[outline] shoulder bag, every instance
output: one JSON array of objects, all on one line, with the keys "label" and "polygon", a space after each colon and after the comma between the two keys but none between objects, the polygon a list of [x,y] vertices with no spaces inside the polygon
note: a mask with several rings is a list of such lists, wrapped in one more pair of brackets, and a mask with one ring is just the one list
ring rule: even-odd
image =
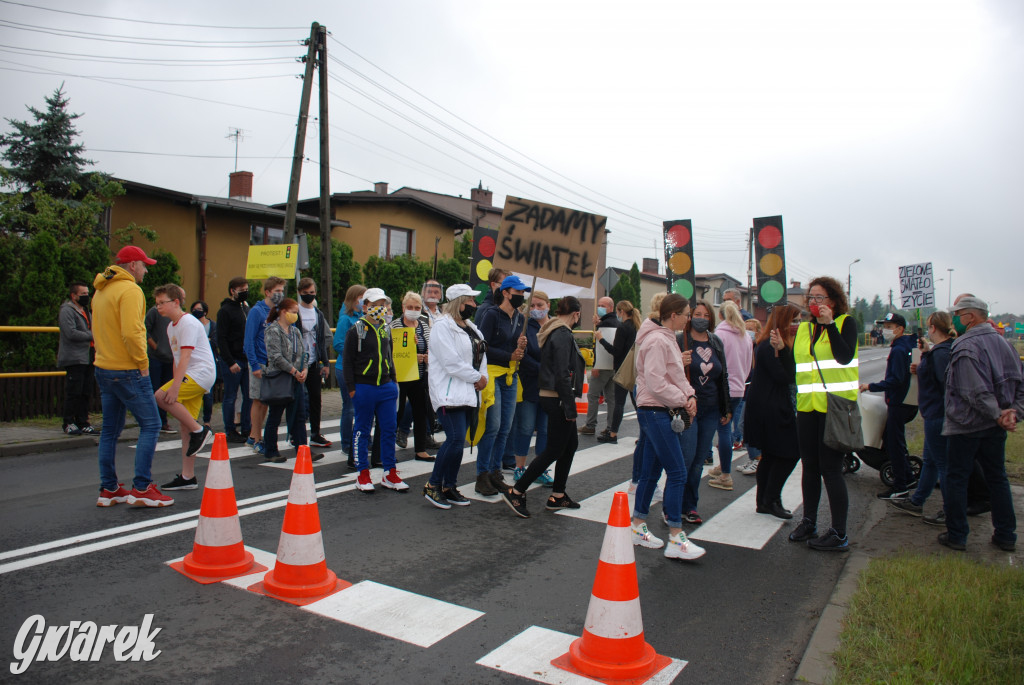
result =
[{"label": "shoulder bag", "polygon": [[635,353],[636,345],[634,344],[630,349],[619,368],[614,374],[613,379],[616,383],[628,391],[632,391],[636,383],[636,375]]},{"label": "shoulder bag", "polygon": [[839,452],[844,453],[859,451],[864,449],[864,442],[859,407],[857,402],[829,392],[815,354],[812,342],[811,351],[826,393],[826,417],[824,435],[824,444],[828,447]]},{"label": "shoulder bag", "polygon": [[264,373],[261,379],[260,394],[260,401],[268,405],[279,405],[288,404],[292,402],[294,398],[294,393],[293,384],[295,380],[290,373],[280,371],[272,375],[268,375]]}]

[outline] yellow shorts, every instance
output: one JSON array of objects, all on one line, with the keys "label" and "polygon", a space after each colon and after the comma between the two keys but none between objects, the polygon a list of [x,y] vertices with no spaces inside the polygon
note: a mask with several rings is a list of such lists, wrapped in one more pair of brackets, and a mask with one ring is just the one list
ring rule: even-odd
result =
[{"label": "yellow shorts", "polygon": [[[198,420],[202,409],[203,398],[206,392],[203,388],[196,383],[186,374],[179,390],[177,401],[183,405],[194,419]],[[159,390],[168,391],[173,384],[173,380],[164,384]]]}]

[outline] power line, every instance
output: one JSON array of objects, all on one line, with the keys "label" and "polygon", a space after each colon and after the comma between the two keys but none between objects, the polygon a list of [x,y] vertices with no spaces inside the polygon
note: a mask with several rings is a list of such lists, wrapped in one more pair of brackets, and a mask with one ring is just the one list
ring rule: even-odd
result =
[{"label": "power line", "polygon": [[143,40],[134,39],[134,37],[114,34],[106,34],[60,29],[55,29],[5,20],[0,20],[0,24],[18,30],[83,40],[100,40],[106,42],[122,43],[163,47],[245,48],[285,47],[294,46],[297,41],[216,41],[150,38]]},{"label": "power line", "polygon": [[[167,153],[150,151],[124,150],[96,148],[85,148],[89,152],[97,152],[140,155],[150,156],[171,157],[215,159],[235,159],[234,155],[187,154],[185,153]],[[253,160],[272,159],[291,159],[291,156],[239,156],[238,159],[249,159]]]},{"label": "power line", "polygon": [[223,30],[285,30],[294,31],[307,29],[305,27],[251,26],[233,26],[196,24],[164,22],[117,17],[62,10],[7,0],[0,0],[0,3],[25,7],[38,10],[71,15],[115,21],[155,25],[194,28],[207,28]]},{"label": "power line", "polygon": [[[131,77],[75,75],[81,78],[100,80],[142,82],[183,82],[187,83],[198,82],[215,82],[238,81],[268,79],[288,77],[294,77],[295,73],[273,75],[228,77],[218,78],[191,78],[181,79],[159,78],[137,78]],[[0,60],[0,63],[13,64],[30,70],[33,66],[9,60]]]},{"label": "power line", "polygon": [[93,55],[82,53],[73,53],[0,44],[0,51],[52,59],[72,59],[76,61],[92,61],[104,63],[119,63],[132,65],[155,66],[211,67],[228,66],[259,66],[278,63],[282,64],[295,62],[295,58],[291,56],[267,57],[258,57],[242,59],[160,59],[106,55]]}]

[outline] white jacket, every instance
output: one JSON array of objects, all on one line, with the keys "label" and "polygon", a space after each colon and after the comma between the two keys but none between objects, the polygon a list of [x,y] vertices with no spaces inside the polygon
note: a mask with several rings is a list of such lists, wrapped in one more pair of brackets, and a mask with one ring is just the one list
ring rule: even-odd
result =
[{"label": "white jacket", "polygon": [[[450,316],[442,315],[434,320],[431,330],[428,351],[428,383],[431,402],[435,410],[443,406],[460,407],[478,407],[478,399],[474,384],[482,377],[487,377],[487,361],[485,353],[479,372],[472,365],[473,358],[471,341],[468,334],[458,326]],[[472,322],[466,322],[482,340],[483,336]]]}]

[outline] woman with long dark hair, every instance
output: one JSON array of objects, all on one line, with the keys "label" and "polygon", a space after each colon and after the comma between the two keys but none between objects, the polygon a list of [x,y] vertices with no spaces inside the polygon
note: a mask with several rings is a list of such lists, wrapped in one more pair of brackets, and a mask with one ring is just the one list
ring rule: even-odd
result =
[{"label": "woman with long dark hair", "polygon": [[[619,370],[633,346],[641,323],[640,312],[627,300],[622,300],[616,304],[616,316],[619,322],[613,344],[609,344],[602,336],[600,330],[595,332],[595,340],[605,348],[613,357],[613,366],[615,373]],[[622,421],[627,396],[633,397],[633,389],[627,389],[615,382],[615,403],[612,407],[612,414],[607,435],[603,433],[596,438],[598,442],[617,444],[617,433]],[[633,400],[635,406],[635,396]]]}]

